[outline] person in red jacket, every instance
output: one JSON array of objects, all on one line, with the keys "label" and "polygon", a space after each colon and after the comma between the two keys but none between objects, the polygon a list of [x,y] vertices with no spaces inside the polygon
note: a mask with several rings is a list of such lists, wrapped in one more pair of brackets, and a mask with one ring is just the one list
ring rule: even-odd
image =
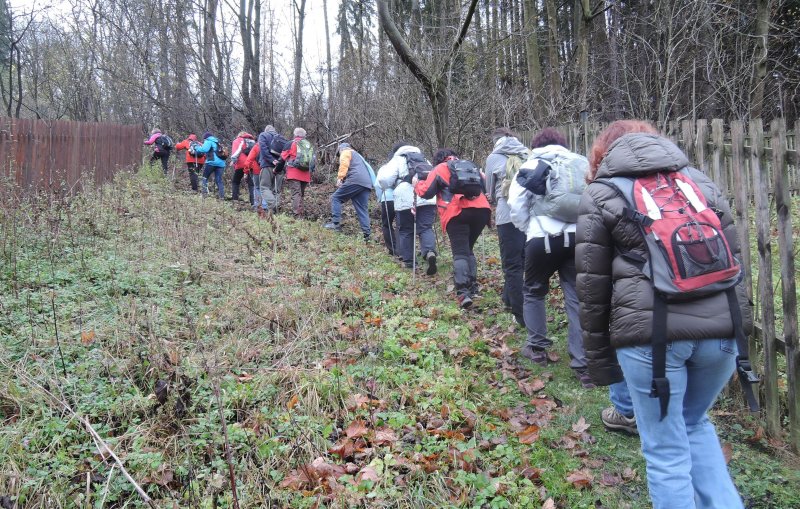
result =
[{"label": "person in red jacket", "polygon": [[232,181],[232,200],[237,201],[239,199],[241,180],[248,174],[247,183],[249,190],[251,205],[253,202],[253,188],[252,181],[249,175],[250,171],[250,166],[248,165],[247,156],[252,148],[257,144],[252,134],[242,131],[237,136],[232,143],[230,160],[234,170]]},{"label": "person in red jacket", "polygon": [[[455,194],[450,190],[453,177],[448,163],[458,161],[458,156],[452,149],[441,149],[435,154],[433,162],[435,166],[424,181],[414,178],[415,193],[426,200],[437,196],[437,205],[442,227],[447,233],[450,240],[453,259],[453,267],[456,296],[460,308],[467,308],[472,305],[472,299],[477,293],[477,263],[473,250],[474,245],[484,228],[490,223],[491,209],[485,194],[481,192],[472,199],[462,194]],[[485,178],[480,173],[481,187],[485,190]]]},{"label": "person in red jacket", "polygon": [[281,153],[281,159],[286,162],[286,177],[292,198],[292,206],[293,214],[297,217],[302,217],[303,213],[303,201],[305,190],[308,185],[311,181],[311,174],[315,163],[312,159],[308,169],[304,169],[298,168],[295,164],[298,143],[306,139],[306,133],[305,129],[298,127],[293,132],[294,138],[289,148]]},{"label": "person in red jacket", "polygon": [[200,145],[195,134],[191,133],[186,139],[176,144],[175,149],[179,151],[182,150],[186,150],[185,160],[187,167],[187,171],[189,175],[191,189],[194,191],[198,191],[198,176],[205,162],[205,156],[202,154],[194,154],[191,149],[193,144]]}]

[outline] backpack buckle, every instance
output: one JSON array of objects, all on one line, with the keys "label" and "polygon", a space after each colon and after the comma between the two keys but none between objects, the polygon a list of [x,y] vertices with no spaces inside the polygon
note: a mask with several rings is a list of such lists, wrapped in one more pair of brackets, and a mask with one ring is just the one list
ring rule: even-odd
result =
[{"label": "backpack buckle", "polygon": [[649,226],[653,224],[653,219],[646,215],[634,209],[628,207],[624,207],[623,212],[625,217],[639,223],[645,227]]},{"label": "backpack buckle", "polygon": [[749,359],[737,360],[737,373],[741,379],[745,380],[749,383],[759,383],[761,380],[757,373],[755,373],[752,369]]}]

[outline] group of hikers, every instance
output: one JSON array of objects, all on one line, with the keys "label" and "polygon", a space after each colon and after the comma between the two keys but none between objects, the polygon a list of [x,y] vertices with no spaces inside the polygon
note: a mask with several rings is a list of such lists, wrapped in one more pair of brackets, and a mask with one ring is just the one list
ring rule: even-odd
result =
[{"label": "group of hikers", "polygon": [[263,218],[277,212],[284,183],[288,186],[292,198],[291,207],[295,216],[302,216],[304,195],[316,163],[313,146],[306,138],[306,130],[300,127],[294,129],[292,139],[288,140],[270,124],[256,137],[244,131],[238,133],[229,150],[208,130],[204,133],[200,141],[193,132],[180,142],[174,143],[171,137],[157,128],[152,130],[151,135],[143,144],[153,146],[151,161],[160,163],[165,176],[168,172],[168,162],[172,151],[185,151],[185,161],[191,189],[207,195],[209,191],[209,178],[213,175],[218,197],[223,200],[225,196],[223,173],[229,161],[234,170],[231,181],[233,200],[239,200],[243,179],[248,189],[249,201],[252,206]]},{"label": "group of hikers", "polygon": [[[600,413],[607,428],[640,435],[651,499],[655,508],[743,508],[743,504],[729,474],[716,431],[706,414],[736,369],[753,409],[752,382],[757,381],[749,366],[745,337],[752,329],[752,313],[743,288],[738,239],[727,198],[707,176],[692,167],[681,150],[646,121],[624,120],[611,123],[597,138],[587,157],[570,150],[564,136],[554,128],[541,129],[527,146],[509,129],[499,128],[492,133],[493,149],[482,168],[450,149],[438,149],[429,162],[418,146],[398,141],[377,173],[349,143],[340,143],[337,188],[331,198],[331,219],[324,228],[342,231],[342,204],[351,200],[365,239],[371,236],[368,205],[372,191],[380,204],[383,240],[388,251],[408,270],[424,266],[429,277],[437,273],[436,214],[450,241],[456,302],[468,309],[480,294],[474,246],[484,229],[491,224],[493,206],[504,279],[502,299],[513,319],[528,335],[519,355],[543,367],[557,358],[547,354],[555,340],[548,336],[547,300],[552,276],[558,273],[567,319],[567,348],[572,369],[583,387],[608,386],[612,405]],[[293,213],[302,215],[302,198],[313,161],[313,150],[306,170],[299,167],[306,132],[298,127],[282,151],[270,149],[277,132],[269,125],[257,138],[241,132],[230,149],[235,170],[252,175],[253,205],[260,211],[274,211],[277,204],[275,181],[283,164],[293,192]],[[204,158],[203,191],[212,172],[223,197],[221,178],[212,162],[219,157],[217,139],[207,132],[201,145],[192,135],[174,148],[185,149],[193,190]],[[155,144],[162,134],[156,131],[146,143]],[[241,179],[234,174],[234,198]]]}]

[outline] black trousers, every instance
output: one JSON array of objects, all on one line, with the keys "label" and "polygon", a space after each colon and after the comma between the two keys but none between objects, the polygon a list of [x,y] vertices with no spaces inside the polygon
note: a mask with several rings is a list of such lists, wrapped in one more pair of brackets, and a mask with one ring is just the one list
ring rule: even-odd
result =
[{"label": "black trousers", "polygon": [[194,191],[198,191],[198,176],[202,169],[202,165],[194,162],[187,162],[187,170],[189,177],[191,189]]},{"label": "black trousers", "polygon": [[487,208],[464,208],[460,213],[448,222],[446,229],[450,241],[453,258],[453,266],[456,295],[473,295],[477,290],[477,263],[473,249],[476,242],[483,230],[489,224],[491,210]]},{"label": "black trousers", "polygon": [[244,169],[235,169],[232,176],[232,200],[239,200],[240,188],[241,182],[244,177]]},{"label": "black trousers", "polygon": [[159,159],[162,166],[163,172],[165,176],[168,174],[168,166],[169,152],[163,153],[158,153],[154,152],[150,160],[151,163]]},{"label": "black trousers", "polygon": [[507,223],[497,226],[501,260],[504,277],[504,284],[502,296],[502,300],[520,324],[524,324],[523,307],[523,284],[525,264],[525,253],[526,235],[511,223]]},{"label": "black trousers", "polygon": [[398,233],[395,224],[395,219],[396,215],[394,205],[394,201],[383,201],[385,202],[380,202],[382,231],[385,245],[392,256],[397,254]]}]

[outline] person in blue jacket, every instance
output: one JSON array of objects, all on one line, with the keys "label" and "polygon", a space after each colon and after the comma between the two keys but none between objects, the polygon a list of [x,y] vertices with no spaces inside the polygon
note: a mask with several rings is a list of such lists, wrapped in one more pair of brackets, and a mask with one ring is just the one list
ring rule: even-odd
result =
[{"label": "person in blue jacket", "polygon": [[198,153],[206,154],[206,160],[203,172],[202,181],[202,191],[204,195],[208,195],[208,179],[213,173],[217,189],[219,199],[224,199],[224,192],[223,175],[226,164],[227,163],[216,154],[219,149],[219,141],[212,133],[207,131],[203,136],[203,144],[194,151]]}]

